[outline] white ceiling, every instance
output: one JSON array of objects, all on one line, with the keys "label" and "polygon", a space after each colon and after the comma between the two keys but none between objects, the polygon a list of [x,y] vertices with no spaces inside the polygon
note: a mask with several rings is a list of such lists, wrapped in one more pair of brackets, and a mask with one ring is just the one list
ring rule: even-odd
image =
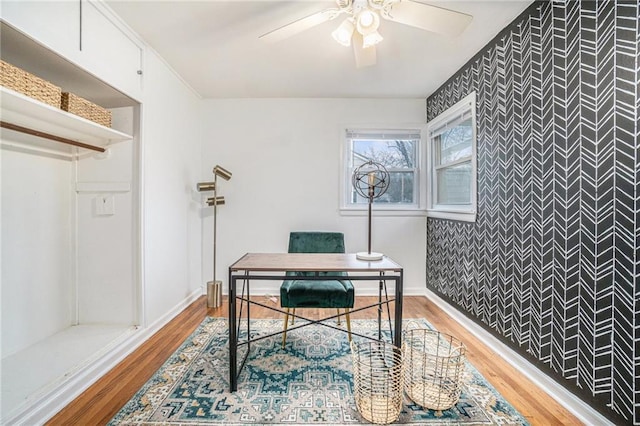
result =
[{"label": "white ceiling", "polygon": [[341,46],[332,39],[331,32],[343,21],[340,17],[276,43],[269,43],[259,39],[260,35],[298,19],[335,5],[333,1],[214,0],[202,1],[107,0],[108,4],[134,30],[139,34],[175,69],[190,86],[204,98],[426,98],[452,75],[529,5],[531,0],[495,1],[421,1],[433,5],[470,14],[474,18],[469,26],[458,38],[450,38],[393,22],[383,20],[379,30],[385,39],[377,46],[377,65],[359,69],[355,67],[352,49]]}]

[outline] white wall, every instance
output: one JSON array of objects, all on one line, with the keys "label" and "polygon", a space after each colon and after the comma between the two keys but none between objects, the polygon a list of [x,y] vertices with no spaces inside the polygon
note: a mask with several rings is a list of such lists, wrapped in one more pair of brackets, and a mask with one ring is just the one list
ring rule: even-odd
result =
[{"label": "white wall", "polygon": [[[103,323],[129,325],[138,324],[136,289],[138,282],[135,275],[137,258],[134,252],[137,248],[134,230],[137,219],[138,210],[134,203],[136,186],[134,161],[137,141],[130,140],[110,146],[108,158],[104,158],[100,155],[90,155],[78,161],[76,181],[81,185],[77,193],[77,212],[76,216],[78,319],[79,324],[96,323]],[[134,134],[133,121],[135,114],[134,107],[113,109],[113,127],[128,134]],[[98,215],[96,204],[102,201],[103,197],[112,197],[114,205],[114,214],[106,215]]]},{"label": "white wall", "polygon": [[143,253],[145,326],[160,319],[200,288],[201,280],[201,229],[198,204],[192,195],[200,175],[201,161],[200,155],[201,135],[200,100],[166,65],[151,49],[147,49],[145,55],[145,77],[144,100],[142,108],[143,168]]},{"label": "white wall", "polygon": [[2,197],[2,286],[2,357],[8,356],[70,325],[73,321],[74,283],[72,276],[73,264],[71,250],[73,236],[72,227],[72,161],[55,156],[7,147],[4,143],[14,143],[13,135],[3,131],[3,146],[1,151]]},{"label": "white wall", "polygon": [[[347,252],[367,250],[367,216],[341,216],[339,210],[339,193],[342,147],[342,131],[346,125],[388,125],[425,123],[425,105],[422,99],[229,99],[223,100],[204,100],[203,105],[203,123],[202,180],[212,180],[212,167],[219,164],[234,173],[230,181],[219,181],[219,195],[225,195],[226,205],[218,207],[217,278],[227,285],[228,266],[246,252],[287,252],[288,232],[296,230],[332,230],[344,232]],[[405,294],[425,294],[426,222],[424,217],[397,216],[389,217],[375,216],[373,220],[373,248],[390,256],[405,268]],[[213,230],[212,207],[203,209],[203,284],[212,278],[212,238]],[[254,292],[260,291],[278,295],[280,282],[269,282],[261,290],[257,282],[252,288]]]}]

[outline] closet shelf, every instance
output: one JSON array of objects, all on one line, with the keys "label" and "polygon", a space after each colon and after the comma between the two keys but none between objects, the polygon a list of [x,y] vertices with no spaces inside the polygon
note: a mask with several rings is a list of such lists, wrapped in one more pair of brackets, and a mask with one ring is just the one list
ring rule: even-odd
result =
[{"label": "closet shelf", "polygon": [[0,86],[0,101],[2,121],[18,126],[30,129],[36,132],[52,135],[62,139],[66,139],[98,147],[105,147],[111,144],[132,139],[131,135],[100,125],[91,121],[43,103],[6,88]]}]

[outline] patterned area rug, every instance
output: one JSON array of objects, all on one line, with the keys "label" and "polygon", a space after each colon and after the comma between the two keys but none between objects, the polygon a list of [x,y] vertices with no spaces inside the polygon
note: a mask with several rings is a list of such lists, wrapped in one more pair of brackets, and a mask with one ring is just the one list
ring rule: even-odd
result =
[{"label": "patterned area rug", "polygon": [[[252,343],[250,355],[238,381],[238,392],[229,393],[228,376],[228,328],[226,319],[206,318],[198,328],[121,410],[111,421],[109,425],[204,425],[214,424],[237,425],[294,425],[311,423],[329,425],[368,423],[358,414],[352,394],[353,381],[350,349],[346,333],[315,325],[288,332],[286,349],[281,349],[281,335],[275,336]],[[425,410],[406,399],[398,423],[403,424],[460,425],[528,425],[526,421],[478,372],[474,367],[467,363],[462,394],[458,403],[452,409],[440,411]],[[251,335],[263,335],[278,331],[282,326],[282,320],[251,320]],[[377,320],[352,320],[352,330],[363,335],[377,336]],[[405,320],[404,328],[431,328],[426,320]]]}]

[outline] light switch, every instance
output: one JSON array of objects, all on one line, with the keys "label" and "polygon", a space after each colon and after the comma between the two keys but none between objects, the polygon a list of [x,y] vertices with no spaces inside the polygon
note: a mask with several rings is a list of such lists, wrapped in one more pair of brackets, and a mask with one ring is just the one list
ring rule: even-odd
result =
[{"label": "light switch", "polygon": [[113,194],[104,194],[96,197],[94,201],[95,201],[95,211],[97,216],[106,216],[115,214],[115,203]]}]

